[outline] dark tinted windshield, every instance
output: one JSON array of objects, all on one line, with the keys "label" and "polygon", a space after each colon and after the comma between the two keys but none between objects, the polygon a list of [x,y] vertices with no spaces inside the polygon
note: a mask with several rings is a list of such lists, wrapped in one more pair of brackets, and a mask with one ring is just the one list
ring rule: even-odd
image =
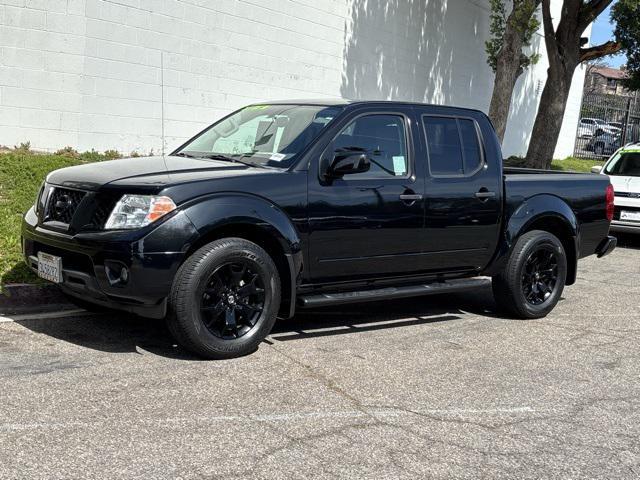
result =
[{"label": "dark tinted windshield", "polygon": [[195,156],[203,157],[214,154],[236,157],[252,163],[286,168],[292,164],[298,154],[304,150],[333,119],[343,107],[303,105],[253,105],[245,108],[212,126],[185,146],[180,152]]},{"label": "dark tinted windshield", "polygon": [[610,175],[633,176],[640,177],[640,152],[621,152],[608,163],[605,169],[605,173]]}]

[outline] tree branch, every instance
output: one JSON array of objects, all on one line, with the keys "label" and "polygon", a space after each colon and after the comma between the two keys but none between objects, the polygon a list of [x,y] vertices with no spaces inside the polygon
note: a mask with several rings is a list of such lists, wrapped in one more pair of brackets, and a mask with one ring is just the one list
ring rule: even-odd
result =
[{"label": "tree branch", "polygon": [[580,15],[579,24],[582,32],[614,1],[612,0],[591,0],[581,8]]},{"label": "tree branch", "polygon": [[580,48],[580,62],[592,60],[616,53],[621,50],[622,46],[620,43],[613,41],[608,41],[600,45],[595,46],[588,48]]}]

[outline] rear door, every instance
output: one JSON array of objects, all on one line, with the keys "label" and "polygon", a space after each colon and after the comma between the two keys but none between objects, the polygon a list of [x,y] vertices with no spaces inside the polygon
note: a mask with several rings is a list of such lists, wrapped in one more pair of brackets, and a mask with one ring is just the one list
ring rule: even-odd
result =
[{"label": "rear door", "polygon": [[458,271],[479,270],[488,264],[498,245],[502,207],[502,186],[501,157],[494,133],[488,121],[478,112],[424,107],[420,113],[422,149],[421,155],[427,166],[425,189],[426,204],[424,246],[431,270],[442,271]]}]

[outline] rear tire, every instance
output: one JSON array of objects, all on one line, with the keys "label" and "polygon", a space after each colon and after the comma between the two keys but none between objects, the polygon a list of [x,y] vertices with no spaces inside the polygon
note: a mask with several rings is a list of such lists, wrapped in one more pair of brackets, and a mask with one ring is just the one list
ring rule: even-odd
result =
[{"label": "rear tire", "polygon": [[222,359],[238,357],[253,352],[270,332],[275,322],[280,303],[281,287],[277,268],[268,253],[256,244],[240,238],[225,238],[207,244],[190,256],[179,269],[174,280],[168,302],[167,326],[177,342],[191,352],[208,359]]},{"label": "rear tire", "polygon": [[549,232],[537,230],[533,230],[522,235],[515,244],[511,254],[502,272],[494,277],[492,285],[495,302],[500,310],[518,318],[529,319],[544,317],[553,309],[559,300],[565,285],[567,270],[567,263],[565,251],[562,244],[558,238]]}]

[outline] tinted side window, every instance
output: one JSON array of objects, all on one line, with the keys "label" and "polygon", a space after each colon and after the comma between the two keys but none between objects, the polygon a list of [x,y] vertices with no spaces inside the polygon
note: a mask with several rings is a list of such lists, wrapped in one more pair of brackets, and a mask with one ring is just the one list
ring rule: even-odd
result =
[{"label": "tinted side window", "polygon": [[461,134],[463,149],[464,173],[467,174],[471,173],[478,169],[482,161],[482,157],[475,123],[469,119],[457,119]]},{"label": "tinted side window", "polygon": [[471,174],[478,169],[482,162],[482,155],[475,123],[472,119],[461,118],[424,116],[423,119],[428,150],[430,171],[432,175],[443,176]]},{"label": "tinted side window", "polygon": [[346,126],[333,142],[334,149],[338,152],[350,150],[366,152],[371,162],[371,167],[369,171],[364,173],[349,175],[347,179],[374,178],[382,178],[398,176],[406,176],[408,172],[408,161],[404,118],[399,115],[372,114],[360,117]]},{"label": "tinted side window", "polygon": [[423,117],[428,148],[430,170],[433,175],[459,175],[464,173],[462,151],[456,118],[432,117]]}]

